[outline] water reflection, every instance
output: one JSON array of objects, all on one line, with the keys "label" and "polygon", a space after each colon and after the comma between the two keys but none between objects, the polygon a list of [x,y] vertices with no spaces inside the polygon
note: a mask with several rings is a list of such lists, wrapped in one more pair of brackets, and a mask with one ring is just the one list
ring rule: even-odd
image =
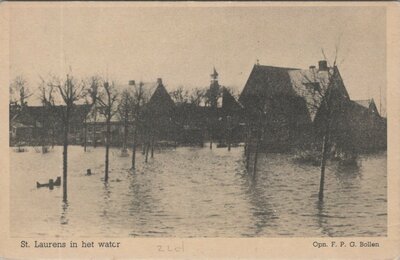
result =
[{"label": "water reflection", "polygon": [[252,174],[247,174],[249,175],[243,177],[247,180],[243,183],[247,186],[246,194],[249,199],[250,204],[253,217],[253,222],[252,235],[258,235],[264,231],[265,231],[265,228],[272,225],[271,221],[275,218],[274,216],[274,212],[270,204],[268,203],[269,199],[267,193],[268,189],[267,184],[267,179],[265,174],[260,169],[256,174],[256,176],[252,176]]},{"label": "water reflection", "polygon": [[342,188],[345,189],[355,188],[360,186],[360,182],[362,177],[361,168],[358,163],[349,165],[337,163],[334,167],[333,170],[336,178],[339,182]]},{"label": "water reflection", "polygon": [[60,224],[63,225],[67,225],[68,223],[68,202],[66,201],[62,203],[62,210],[60,220]]},{"label": "water reflection", "polygon": [[[71,147],[71,170],[69,190],[70,194],[69,201],[60,207],[61,198],[58,192],[32,188],[38,179],[54,178],[54,172],[59,168],[58,153],[48,153],[45,158],[33,153],[20,154],[12,153],[11,177],[10,204],[11,223],[13,235],[24,236],[42,235],[45,229],[47,236],[70,235],[99,236],[206,237],[281,236],[384,236],[387,228],[386,155],[372,155],[360,158],[363,164],[358,166],[340,165],[333,161],[327,168],[325,183],[325,197],[323,203],[317,203],[320,175],[319,167],[292,163],[291,156],[283,154],[260,154],[258,172],[255,179],[244,167],[242,150],[234,148],[229,153],[224,149],[193,149],[179,148],[175,151],[158,152],[154,159],[145,164],[139,154],[135,173],[129,172],[130,158],[113,157],[111,180],[107,183],[101,180],[105,153],[100,149],[83,154],[81,147]],[[98,173],[91,177],[80,175],[82,164]],[[30,164],[26,164],[26,158],[21,156],[31,156]],[[43,168],[43,163],[48,163],[49,167]]]},{"label": "water reflection", "polygon": [[100,217],[104,218],[107,220],[109,220],[108,211],[111,207],[110,208],[111,198],[111,188],[109,183],[108,182],[104,182],[102,192],[103,200],[101,203],[103,206],[103,208],[99,215],[100,215]]},{"label": "water reflection", "polygon": [[328,220],[329,216],[325,210],[324,203],[324,201],[322,200],[318,200],[315,205],[316,205],[317,212],[316,217],[317,215],[317,222],[320,229],[320,231],[323,235],[330,236],[330,237],[334,235],[333,234],[331,230],[331,228],[329,228]]}]

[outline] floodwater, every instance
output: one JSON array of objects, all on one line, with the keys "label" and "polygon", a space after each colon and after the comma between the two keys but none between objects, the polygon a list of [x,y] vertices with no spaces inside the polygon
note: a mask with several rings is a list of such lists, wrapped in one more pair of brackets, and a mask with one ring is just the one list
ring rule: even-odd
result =
[{"label": "floodwater", "polygon": [[[62,187],[36,189],[36,181],[43,183],[62,174],[62,147],[56,147],[47,154],[42,154],[29,147],[27,152],[17,153],[10,147],[11,192],[10,201],[11,236],[25,236],[62,237],[69,236],[168,237],[276,237],[295,236],[299,237],[344,236],[387,236],[387,202],[386,153],[361,156],[358,166],[347,167],[332,163],[327,166],[324,204],[318,204],[319,167],[294,163],[288,154],[260,154],[257,174],[254,179],[246,173],[243,161],[243,147],[232,148],[230,152],[225,148],[194,148],[182,147],[175,149],[156,150],[154,158],[145,165],[143,154],[137,153],[137,168],[135,172],[130,171],[130,157],[120,157],[117,149],[111,149],[110,179],[107,185],[102,179],[104,174],[104,148],[99,147],[84,153],[82,147],[69,146],[68,204],[62,203]],[[87,167],[92,170],[92,176],[85,176]]]}]

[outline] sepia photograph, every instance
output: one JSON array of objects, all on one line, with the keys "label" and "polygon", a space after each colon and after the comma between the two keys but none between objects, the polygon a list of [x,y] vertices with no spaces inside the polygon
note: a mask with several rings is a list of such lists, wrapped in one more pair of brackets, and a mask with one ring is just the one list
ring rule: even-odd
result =
[{"label": "sepia photograph", "polygon": [[387,231],[386,162],[387,120],[385,110],[386,81],[385,74],[385,8],[378,8],[201,8],[137,8],[125,9],[13,8],[10,40],[13,46],[10,53],[11,75],[9,104],[11,197],[11,235],[62,236],[69,235],[171,237],[315,236],[385,236]]},{"label": "sepia photograph", "polygon": [[[354,243],[359,247],[382,247],[374,238],[388,238],[388,117],[389,111],[387,99],[388,72],[387,7],[380,5],[327,6],[321,5],[296,6],[228,4],[116,3],[70,4],[49,2],[8,5],[8,101],[8,144],[9,177],[8,181],[9,237],[18,239],[31,238],[29,242],[21,240],[21,247],[40,248],[75,247],[68,238],[265,238],[362,238]],[[121,244],[112,240],[97,247],[116,248]],[[310,247],[337,247],[333,244],[313,242]],[[82,239],[81,247],[92,247]]]}]

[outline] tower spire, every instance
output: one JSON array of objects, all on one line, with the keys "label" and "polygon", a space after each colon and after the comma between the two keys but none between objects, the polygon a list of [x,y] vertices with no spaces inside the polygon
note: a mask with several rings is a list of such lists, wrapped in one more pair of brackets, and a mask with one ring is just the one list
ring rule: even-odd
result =
[{"label": "tower spire", "polygon": [[214,66],[213,69],[213,73],[210,75],[213,81],[214,81],[218,80],[218,74]]}]

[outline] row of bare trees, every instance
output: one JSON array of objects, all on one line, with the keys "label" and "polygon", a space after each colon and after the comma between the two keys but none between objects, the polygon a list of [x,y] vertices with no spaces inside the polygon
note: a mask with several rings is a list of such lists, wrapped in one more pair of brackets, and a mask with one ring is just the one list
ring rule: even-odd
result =
[{"label": "row of bare trees", "polygon": [[183,86],[180,86],[170,92],[169,93],[171,97],[176,104],[191,104],[197,106],[205,105],[207,106],[211,106],[211,104],[216,104],[218,98],[222,97],[222,89],[224,88],[233,96],[237,99],[239,94],[235,88],[229,87],[219,86],[219,88],[213,91],[208,87],[201,88],[197,87],[190,90],[184,89]]},{"label": "row of bare trees", "polygon": [[[148,94],[145,90],[142,83],[130,85],[129,88],[119,91],[116,87],[115,82],[111,82],[99,76],[94,76],[86,80],[79,80],[68,73],[65,78],[52,76],[47,79],[41,78],[39,86],[39,98],[45,110],[50,112],[49,115],[53,114],[57,114],[62,125],[63,163],[63,201],[67,201],[68,154],[69,139],[68,137],[71,124],[71,120],[78,104],[86,104],[89,109],[85,114],[84,119],[84,151],[86,151],[87,141],[87,115],[93,116],[95,124],[97,116],[102,116],[105,120],[106,131],[105,132],[105,158],[104,181],[107,182],[109,178],[109,154],[111,134],[111,122],[116,116],[124,125],[123,152],[127,150],[129,126],[133,126],[132,141],[132,169],[135,169],[137,139],[138,128],[141,121],[141,110],[149,98]],[[23,76],[18,76],[10,85],[10,107],[16,107],[20,108],[27,105],[26,99],[32,96],[26,81]],[[94,139],[93,145],[96,146],[96,131],[93,131]],[[54,128],[53,126],[52,134],[54,139]],[[49,120],[55,122],[56,120]]]},{"label": "row of bare trees", "polygon": [[[109,174],[109,154],[111,134],[111,122],[117,116],[119,121],[123,123],[123,138],[122,153],[127,153],[128,143],[132,143],[132,169],[135,169],[136,159],[136,153],[138,137],[138,129],[144,124],[144,120],[141,116],[143,107],[150,97],[146,91],[142,82],[131,85],[127,88],[120,91],[116,90],[115,82],[110,82],[99,76],[93,76],[86,80],[80,80],[68,73],[64,78],[55,76],[51,76],[47,79],[40,77],[39,92],[39,98],[47,115],[52,115],[57,114],[60,118],[46,121],[46,126],[50,125],[54,146],[54,138],[56,125],[55,121],[61,121],[62,134],[63,156],[63,200],[67,201],[67,192],[69,131],[71,126],[71,119],[78,104],[86,104],[89,109],[86,113],[93,118],[95,129],[97,117],[102,116],[105,120],[105,158],[104,181],[108,182]],[[170,92],[170,94],[175,103],[188,103],[197,106],[204,105],[212,103],[211,96],[218,98],[219,93],[212,93],[206,88],[196,88],[190,91],[184,90],[182,86]],[[26,79],[22,76],[17,76],[10,86],[10,104],[17,104],[22,107],[27,105],[27,99],[33,95],[29,89]],[[87,151],[87,116],[84,117],[84,151]],[[96,131],[94,128],[93,135],[93,146],[96,147]],[[46,142],[42,139],[42,149]],[[133,133],[129,132],[133,127]],[[234,94],[233,90],[229,91]],[[44,128],[45,122],[42,123]],[[132,140],[128,140],[131,136]]]}]

